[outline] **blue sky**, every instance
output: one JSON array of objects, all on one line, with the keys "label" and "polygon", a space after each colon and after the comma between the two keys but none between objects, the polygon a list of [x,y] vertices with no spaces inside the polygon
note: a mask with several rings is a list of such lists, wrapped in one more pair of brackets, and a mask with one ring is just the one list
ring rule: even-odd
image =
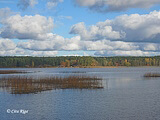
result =
[{"label": "blue sky", "polygon": [[130,0],[126,0],[124,3],[123,0],[13,0],[0,0],[0,48],[1,50],[0,55],[3,56],[25,55],[40,56],[54,56],[73,55],[77,55],[84,56],[82,55],[101,56],[150,56],[159,55],[160,48],[159,44],[160,40],[160,22],[158,22],[160,19],[160,0],[154,0],[153,1],[147,0],[135,0],[134,2],[130,2]]}]

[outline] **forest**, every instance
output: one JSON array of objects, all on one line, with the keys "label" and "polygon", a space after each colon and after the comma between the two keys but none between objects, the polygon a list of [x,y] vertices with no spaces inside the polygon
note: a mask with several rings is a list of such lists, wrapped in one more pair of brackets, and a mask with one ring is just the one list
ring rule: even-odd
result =
[{"label": "forest", "polygon": [[22,56],[1,56],[0,59],[0,67],[3,68],[9,68],[24,67],[28,68],[33,67],[31,68],[37,67],[41,68],[42,67],[86,67],[107,66],[116,66],[114,67],[121,66],[160,66],[160,56],[146,57],[136,57],[126,56],[106,57],[100,57],[82,56],[68,56],[50,57],[40,57]]}]

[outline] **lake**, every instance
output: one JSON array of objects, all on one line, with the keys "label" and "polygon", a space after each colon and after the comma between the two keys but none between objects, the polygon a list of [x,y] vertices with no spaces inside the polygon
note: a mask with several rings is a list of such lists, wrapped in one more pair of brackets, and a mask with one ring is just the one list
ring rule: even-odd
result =
[{"label": "lake", "polygon": [[[19,74],[1,74],[0,77],[4,77],[8,76],[10,77],[17,76],[31,76],[36,78],[40,78],[46,76],[59,76],[63,77],[83,75],[88,76],[94,76],[102,78],[103,89],[56,89],[45,91],[40,92],[36,94],[11,94],[2,88],[0,88],[0,119],[3,120],[156,120],[160,119],[160,78],[144,78],[143,75],[150,72],[159,72],[160,68],[157,67],[153,68],[145,67],[147,68],[138,68],[134,67],[132,68],[10,68],[0,69],[1,70],[23,70],[30,71],[29,73]],[[21,113],[7,113],[7,109],[11,112],[11,110],[28,110],[28,113],[24,114]]]}]

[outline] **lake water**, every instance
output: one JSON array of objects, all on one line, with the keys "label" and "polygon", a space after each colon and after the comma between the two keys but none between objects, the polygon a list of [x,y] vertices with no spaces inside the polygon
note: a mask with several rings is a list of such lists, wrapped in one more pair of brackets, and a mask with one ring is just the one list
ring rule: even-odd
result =
[{"label": "lake water", "polygon": [[[69,76],[82,75],[95,76],[103,78],[103,84],[104,88],[102,89],[59,89],[47,91],[35,94],[23,94],[19,95],[11,94],[7,92],[0,88],[0,120],[160,120],[160,78],[144,78],[143,75],[150,72],[159,72],[160,68],[33,68],[22,68],[20,69],[12,69],[15,70],[20,70],[35,71],[34,73],[20,74],[18,76],[31,76],[35,77],[54,76]],[[25,110],[29,110],[28,114],[16,114],[7,113],[7,109],[14,110],[12,109],[18,110],[22,109]],[[6,76],[15,76],[18,74],[10,74]],[[0,75],[1,78],[7,75]],[[9,70],[8,69],[0,69],[3,70]]]}]

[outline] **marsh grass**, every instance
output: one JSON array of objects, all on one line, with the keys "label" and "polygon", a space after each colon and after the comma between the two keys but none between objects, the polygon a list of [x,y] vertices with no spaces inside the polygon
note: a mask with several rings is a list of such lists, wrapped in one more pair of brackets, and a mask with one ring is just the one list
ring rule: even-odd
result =
[{"label": "marsh grass", "polygon": [[143,76],[146,77],[160,77],[160,73],[147,73]]},{"label": "marsh grass", "polygon": [[23,94],[36,93],[40,92],[45,91],[56,89],[101,89],[103,88],[102,83],[102,79],[97,77],[81,76],[77,76],[63,77],[65,78],[59,77],[52,77],[40,78],[36,78],[36,79],[32,77],[18,76],[13,76],[15,77],[1,78],[0,79],[0,86],[1,88],[6,90],[12,94]]},{"label": "marsh grass", "polygon": [[0,74],[18,74],[23,73],[21,74],[25,73],[29,73],[27,71],[23,71],[13,70],[0,70]]},{"label": "marsh grass", "polygon": [[85,71],[62,71],[59,73],[88,73]]}]

